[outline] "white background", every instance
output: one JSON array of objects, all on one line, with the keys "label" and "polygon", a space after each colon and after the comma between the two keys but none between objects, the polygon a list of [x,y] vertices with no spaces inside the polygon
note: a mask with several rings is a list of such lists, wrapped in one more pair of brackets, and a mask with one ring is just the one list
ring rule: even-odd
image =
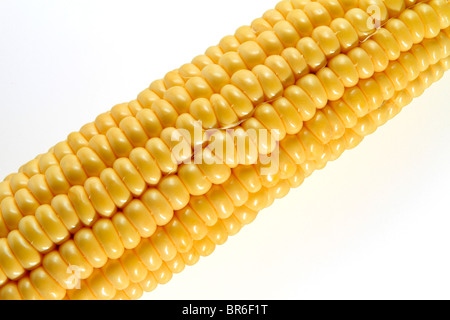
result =
[{"label": "white background", "polygon": [[[194,267],[189,267],[170,282],[143,297],[149,299],[411,299],[450,298],[450,231],[450,213],[448,208],[450,172],[450,89],[450,73],[409,106],[397,117],[363,142],[358,148],[347,152],[338,160],[312,176],[299,188],[261,213],[258,219]],[[247,24],[277,3],[272,0],[244,1],[240,0],[152,1],[60,1],[26,1],[0,0],[0,177],[5,176],[59,141],[117,103],[131,100],[153,80],[189,61],[241,25]]]}]

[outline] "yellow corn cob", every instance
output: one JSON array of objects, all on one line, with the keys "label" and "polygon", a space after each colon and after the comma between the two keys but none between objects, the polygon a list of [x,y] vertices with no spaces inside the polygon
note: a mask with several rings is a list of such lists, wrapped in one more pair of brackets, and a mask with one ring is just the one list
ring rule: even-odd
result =
[{"label": "yellow corn cob", "polygon": [[[393,116],[448,69],[450,49],[450,6],[446,0],[418,1],[302,1],[281,2],[247,27],[239,28],[234,36],[225,37],[218,46],[209,48],[205,54],[154,82],[133,101],[116,106],[44,154],[22,166],[18,173],[8,176],[0,186],[0,299],[84,299],[137,298],[145,291],[153,290],[158,283],[165,283],[186,265],[192,265],[256,217],[256,213],[298,185],[316,169],[322,169],[329,160],[336,160],[344,149],[356,146],[361,139]],[[261,164],[249,152],[220,164],[184,164],[181,160],[189,159],[199,153],[211,158],[219,157],[216,153],[209,154],[203,140],[188,139],[182,135],[181,128],[193,133],[198,119],[202,130],[215,128],[224,140],[228,137],[223,128],[238,128],[248,143],[254,143],[260,154],[272,154],[278,141],[280,148],[280,167],[276,174],[260,175]],[[266,143],[261,139],[251,140],[247,133],[252,129],[276,129],[280,133]],[[375,3],[381,10],[381,29],[369,28],[367,8]],[[177,160],[170,155],[177,145],[170,138],[177,134],[190,151]],[[77,266],[82,280],[80,289],[70,289],[69,266]]]}]

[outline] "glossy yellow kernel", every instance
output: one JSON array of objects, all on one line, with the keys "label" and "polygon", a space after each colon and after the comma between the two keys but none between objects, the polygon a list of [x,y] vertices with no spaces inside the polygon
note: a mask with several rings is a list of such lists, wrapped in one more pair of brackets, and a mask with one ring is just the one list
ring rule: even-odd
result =
[{"label": "glossy yellow kernel", "polygon": [[193,164],[184,164],[179,167],[178,176],[183,183],[186,188],[191,195],[201,195],[207,192],[210,188],[212,184],[203,174],[200,170],[197,165]]},{"label": "glossy yellow kernel", "polygon": [[237,209],[233,214],[241,224],[246,225],[251,223],[252,222],[253,222],[257,215],[257,212],[254,211],[244,206],[237,208]]},{"label": "glossy yellow kernel", "polygon": [[324,6],[317,2],[311,2],[307,4],[306,5],[303,9],[307,15],[314,26],[317,27],[327,25],[329,25],[331,21],[331,17],[328,11]]},{"label": "glossy yellow kernel", "polygon": [[391,62],[384,72],[386,74],[393,84],[396,91],[402,90],[406,87],[408,80],[408,76],[405,70],[401,64],[396,61],[392,62]]},{"label": "glossy yellow kernel", "polygon": [[[202,208],[202,202],[194,199],[191,201],[200,213],[200,214],[204,213],[210,216],[203,217],[203,219],[190,207],[188,206],[179,211],[176,212],[176,216],[178,220],[189,234],[192,239],[197,240],[202,239],[206,235],[207,231],[206,222],[210,225],[217,221],[217,216],[214,210],[204,197],[200,197],[204,202]],[[207,206],[211,207],[211,212],[207,212],[203,209]],[[207,219],[207,222],[203,221]],[[186,239],[185,241],[190,241]],[[186,249],[189,250],[189,248]]]},{"label": "glossy yellow kernel", "polygon": [[253,193],[258,192],[261,188],[262,187],[261,182],[257,173],[254,167],[252,166],[240,166],[233,169],[233,174],[245,188],[248,192]]},{"label": "glossy yellow kernel", "polygon": [[136,115],[136,117],[146,134],[149,138],[155,137],[159,135],[162,130],[162,125],[159,119],[154,111],[149,109],[143,109],[139,111],[138,111]]},{"label": "glossy yellow kernel", "polygon": [[42,205],[37,209],[35,214],[36,218],[41,226],[48,236],[55,244],[59,244],[63,242],[68,239],[70,235],[65,226],[58,217],[53,209],[50,205]]},{"label": "glossy yellow kernel", "polygon": [[304,149],[298,138],[294,135],[288,135],[287,137],[280,142],[280,146],[290,157],[294,162],[296,165],[303,163],[306,159],[306,154]]},{"label": "glossy yellow kernel", "polygon": [[112,221],[118,233],[123,244],[126,249],[132,249],[136,247],[140,242],[141,238],[137,230],[133,226],[129,220],[121,213],[118,213],[113,216]]},{"label": "glossy yellow kernel", "polygon": [[20,294],[24,300],[42,300],[42,298],[38,292],[34,287],[28,277],[27,277],[20,279],[17,285]]},{"label": "glossy yellow kernel", "polygon": [[227,195],[225,191],[220,186],[214,185],[209,192],[205,195],[214,208],[219,218],[224,219],[230,216],[233,212],[234,206],[231,200]]},{"label": "glossy yellow kernel", "polygon": [[311,98],[303,89],[296,85],[288,87],[285,91],[285,96],[288,101],[295,107],[297,111],[300,115],[303,121],[307,121],[312,118],[316,110],[316,106],[314,102]]},{"label": "glossy yellow kernel", "polygon": [[0,289],[0,299],[3,300],[23,300],[23,298],[20,293],[16,283],[8,283]]},{"label": "glossy yellow kernel", "polygon": [[271,100],[281,95],[283,91],[283,86],[281,82],[278,78],[276,74],[269,68],[263,65],[255,66],[252,71],[256,76],[263,91],[265,96],[266,100]]},{"label": "glossy yellow kernel", "polygon": [[70,290],[67,291],[67,296],[69,300],[97,300],[97,298],[96,298],[87,284],[85,280],[81,280],[80,283],[79,288]]},{"label": "glossy yellow kernel", "polygon": [[45,175],[39,174],[37,174],[30,178],[27,185],[28,188],[39,203],[43,204],[50,203],[50,202],[53,197],[53,195],[48,185]]},{"label": "glossy yellow kernel", "polygon": [[43,173],[50,167],[58,164],[58,161],[56,157],[53,153],[46,153],[41,156],[38,161],[39,162],[39,166],[40,172],[44,172]]},{"label": "glossy yellow kernel", "polygon": [[93,273],[90,278],[86,280],[87,285],[96,298],[102,300],[108,300],[112,299],[115,295],[116,291],[109,281],[107,279],[104,274],[100,270],[96,269]]},{"label": "glossy yellow kernel", "polygon": [[223,52],[234,51],[236,51],[240,44],[238,40],[235,36],[230,36],[232,35],[223,37],[219,43],[219,45]]},{"label": "glossy yellow kernel", "polygon": [[186,88],[193,100],[200,98],[209,98],[214,92],[213,90],[204,78],[200,77],[194,77],[189,79],[186,83]]},{"label": "glossy yellow kernel", "polygon": [[165,263],[170,271],[175,274],[175,273],[179,273],[184,270],[185,266],[185,264],[181,254],[177,254],[174,259],[173,259],[170,261],[165,262]]},{"label": "glossy yellow kernel", "polygon": [[106,134],[106,136],[110,145],[112,150],[117,157],[123,157],[128,156],[131,151],[133,148],[132,144],[130,142],[122,130],[118,128],[110,128]]},{"label": "glossy yellow kernel", "polygon": [[166,197],[174,210],[178,210],[184,207],[189,201],[189,193],[183,184],[180,180],[177,175],[172,175],[166,177],[162,179],[158,186],[159,191]]},{"label": "glossy yellow kernel", "polygon": [[279,116],[282,121],[287,134],[293,134],[298,133],[303,125],[303,120],[300,114],[293,104],[289,102],[286,98],[280,98],[273,102],[272,105],[277,112]]},{"label": "glossy yellow kernel", "polygon": [[140,260],[146,267],[149,271],[154,271],[158,270],[161,266],[163,262],[161,258],[149,239],[143,239],[140,244],[136,247],[135,251]]},{"label": "glossy yellow kernel", "polygon": [[360,117],[364,116],[368,113],[369,109],[369,105],[366,98],[361,90],[357,87],[354,87],[349,89],[344,93],[343,100],[352,110],[356,115],[356,116]]},{"label": "glossy yellow kernel", "polygon": [[[228,218],[223,220],[222,221],[227,231],[229,236],[231,236],[235,235],[240,231],[241,227],[241,225],[237,218],[233,215]],[[199,255],[194,249],[191,251],[195,251],[192,254],[187,257],[183,256],[183,257],[185,261],[188,265],[187,258],[189,258],[194,261],[196,261],[192,259],[197,259],[197,255],[198,257]]]},{"label": "glossy yellow kernel", "polygon": [[[184,225],[193,236],[199,235],[203,234],[204,229],[200,223],[195,216],[195,214],[203,221],[206,226],[210,226],[216,223],[218,217],[216,211],[212,205],[206,197],[200,196],[202,197],[192,197],[189,206],[186,210],[182,210],[177,212],[177,216]],[[187,216],[191,217],[187,220],[185,220],[189,217]]]},{"label": "glossy yellow kernel", "polygon": [[281,54],[281,55],[289,65],[292,70],[294,74],[295,79],[297,79],[306,74],[309,72],[309,67],[307,62],[305,58],[300,51],[295,48],[286,48]]},{"label": "glossy yellow kernel", "polygon": [[66,290],[61,287],[41,266],[37,269],[33,270],[30,274],[30,278],[31,282],[36,289],[43,298],[47,300],[60,300],[66,295]]},{"label": "glossy yellow kernel", "polygon": [[328,59],[333,57],[340,53],[341,49],[341,45],[337,36],[336,35],[334,30],[327,26],[321,26],[316,28],[315,28],[312,34],[312,39],[316,41],[323,52]]},{"label": "glossy yellow kernel", "polygon": [[144,192],[146,188],[146,184],[143,178],[128,158],[121,158],[116,160],[113,166],[114,169],[128,189],[134,196],[140,196]]},{"label": "glossy yellow kernel", "polygon": [[187,112],[189,110],[189,106],[192,101],[192,99],[189,94],[187,90],[182,87],[176,86],[167,90],[164,95],[164,99],[165,99],[171,103],[177,112],[180,114]]},{"label": "glossy yellow kernel", "polygon": [[124,268],[119,260],[109,260],[105,266],[102,269],[106,278],[113,286],[117,290],[122,290],[128,287],[130,283],[130,279]]},{"label": "glossy yellow kernel", "polygon": [[[248,68],[244,62],[243,57],[237,52],[227,52],[220,58],[219,63],[220,67],[226,72],[228,77],[222,74],[221,74],[219,79],[217,79],[218,75],[214,76],[214,83],[210,83],[216,90],[214,91],[219,92],[218,87],[222,87],[226,84],[225,80],[229,81],[229,77],[239,70],[246,69]],[[259,59],[256,57],[252,57],[252,51],[249,51],[249,62],[254,58]],[[212,63],[207,70],[211,69],[217,72],[216,68],[212,67]],[[210,82],[213,82],[211,79]],[[259,48],[259,50],[263,50]]]},{"label": "glossy yellow kernel", "polygon": [[75,243],[78,248],[83,254],[87,261],[95,268],[100,268],[104,266],[108,258],[104,250],[101,246],[99,242],[96,238],[92,230],[87,228],[83,228],[76,233],[73,238]]},{"label": "glossy yellow kernel", "polygon": [[63,258],[58,251],[55,250],[45,255],[42,262],[42,265],[46,272],[54,279],[55,279],[60,286],[65,289],[71,289],[77,286],[80,279],[76,276],[81,277],[81,270],[76,266],[70,265],[65,262]]},{"label": "glossy yellow kernel", "polygon": [[359,74],[352,61],[348,56],[343,54],[339,54],[339,55],[335,57],[328,61],[328,66],[338,77],[341,81],[345,87],[351,87],[357,84],[359,78]]},{"label": "glossy yellow kernel", "polygon": [[136,254],[132,251],[128,250],[121,256],[120,260],[132,283],[137,283],[144,280],[147,275],[147,270],[143,263],[139,259]]},{"label": "glossy yellow kernel", "polygon": [[3,181],[1,182],[0,183],[0,202],[5,198],[13,195],[13,193],[11,189],[10,184],[8,181]]},{"label": "glossy yellow kernel", "polygon": [[390,61],[391,60],[397,60],[400,54],[400,46],[397,42],[393,35],[386,29],[382,28],[377,30],[377,32],[370,38],[373,40],[384,50]]},{"label": "glossy yellow kernel", "polygon": [[218,222],[218,223],[213,226],[209,228],[207,237],[215,244],[217,245],[221,245],[225,243],[228,239],[228,235],[227,231],[225,227],[221,221]]},{"label": "glossy yellow kernel", "polygon": [[353,49],[347,53],[347,55],[356,67],[360,79],[366,79],[371,77],[374,73],[374,66],[372,60],[366,51],[360,48],[355,48]]},{"label": "glossy yellow kernel", "polygon": [[[70,189],[68,193],[68,197],[72,206],[75,211],[81,222],[87,226],[91,226],[93,222],[97,219],[98,216],[96,211],[89,199],[89,195],[86,192],[85,188],[81,186],[75,186]],[[73,220],[74,218],[70,219]]]},{"label": "glossy yellow kernel", "polygon": [[267,30],[260,33],[257,38],[257,42],[268,56],[272,55],[276,55],[280,54],[284,47],[282,43],[276,33],[272,30]]},{"label": "glossy yellow kernel", "polygon": [[130,142],[134,147],[140,147],[144,146],[148,139],[149,138],[146,133],[143,127],[140,123],[138,119],[132,116],[128,116],[120,121],[119,127],[122,129],[125,135]]},{"label": "glossy yellow kernel", "polygon": [[5,274],[9,279],[14,280],[20,278],[25,272],[25,270],[19,261],[22,257],[16,258],[9,245],[7,239],[1,237],[0,242],[0,266]]},{"label": "glossy yellow kernel", "polygon": [[264,65],[268,67],[275,73],[279,80],[282,84],[283,88],[288,86],[294,84],[295,78],[293,71],[286,60],[282,56],[278,55],[274,55],[269,57],[265,60]]},{"label": "glossy yellow kernel", "polygon": [[[256,104],[263,99],[263,92],[261,86],[256,78],[252,72],[253,78],[242,78],[245,76],[239,77],[237,75],[236,79],[242,79],[242,87],[244,91],[240,90],[236,86],[232,85],[227,85],[223,87],[221,91],[221,95],[225,98],[231,108],[239,118],[245,117],[250,114],[253,110],[253,104]],[[219,114],[217,109],[215,114]]]},{"label": "glossy yellow kernel", "polygon": [[324,67],[327,61],[327,60],[323,52],[315,41],[312,38],[306,37],[300,40],[297,44],[297,48],[303,56],[311,71],[317,71]]},{"label": "glossy yellow kernel", "polygon": [[94,136],[98,134],[99,134],[99,132],[95,124],[96,123],[91,122],[85,125],[80,128],[80,132],[85,138],[88,141]]},{"label": "glossy yellow kernel", "polygon": [[147,150],[150,154],[156,161],[161,171],[165,173],[170,173],[175,172],[177,168],[177,164],[175,162],[172,158],[171,152],[165,143],[159,138],[152,138],[147,142],[146,147]]},{"label": "glossy yellow kernel", "polygon": [[431,0],[429,4],[435,11],[438,15],[440,19],[440,25],[441,29],[444,29],[449,27],[450,23],[450,9],[446,0]]},{"label": "glossy yellow kernel", "polygon": [[[89,146],[97,153],[104,163],[110,166],[115,160],[117,158],[112,149],[110,145],[106,136],[104,135],[98,135],[94,137],[89,141]],[[83,180],[81,176],[75,175],[75,179],[80,179],[76,181],[82,181],[76,184],[82,184],[86,178]],[[73,186],[73,184],[67,175],[66,176]],[[70,171],[70,164],[68,164],[67,167]],[[67,156],[61,161],[61,168],[62,166],[62,162]],[[64,171],[65,175],[67,173]],[[78,165],[81,167],[81,164]],[[78,174],[81,175],[81,173]]]},{"label": "glossy yellow kernel", "polygon": [[419,16],[423,23],[425,27],[425,38],[433,38],[437,36],[440,31],[440,19],[438,15],[434,9],[430,5],[422,3],[412,8]]},{"label": "glossy yellow kernel", "polygon": [[153,216],[157,224],[161,226],[166,224],[172,219],[173,215],[173,208],[169,202],[158,189],[151,188],[142,195],[141,200]]},{"label": "glossy yellow kernel", "polygon": [[267,155],[274,151],[276,144],[276,140],[277,132],[268,132],[264,126],[262,125],[260,121],[255,118],[250,118],[243,122],[242,126],[246,131],[249,135],[252,141],[257,145],[259,154]]},{"label": "glossy yellow kernel", "polygon": [[190,107],[189,111],[193,118],[197,120],[201,121],[203,128],[207,129],[212,128],[217,126],[217,119],[213,108],[210,101],[204,98],[200,98],[193,101]]},{"label": "glossy yellow kernel", "polygon": [[193,243],[192,238],[181,222],[177,218],[173,218],[171,222],[163,227],[177,249],[178,252],[183,253],[187,252],[192,247]]},{"label": "glossy yellow kernel", "polygon": [[373,78],[378,84],[381,90],[382,96],[384,100],[387,100],[391,98],[395,93],[394,85],[385,73],[376,73]]},{"label": "glossy yellow kernel", "polygon": [[[70,154],[73,154],[73,152],[69,145],[66,141],[61,141],[56,144],[53,148],[53,153],[54,151],[56,157],[60,162],[66,155]],[[24,172],[29,176],[30,176],[37,173],[35,163],[37,163],[33,160],[32,159],[24,168]]]},{"label": "glossy yellow kernel", "polygon": [[112,114],[111,115],[117,124],[119,124],[123,119],[132,115],[127,103],[120,103],[122,104],[118,104],[112,107],[110,113]]},{"label": "glossy yellow kernel", "polygon": [[343,18],[337,18],[331,22],[330,27],[334,32],[339,41],[342,52],[346,52],[355,47],[359,43],[359,39],[358,34],[354,27],[350,23],[349,21]]},{"label": "glossy yellow kernel", "polygon": [[276,131],[277,136],[276,140],[281,140],[285,137],[286,133],[283,123],[277,112],[273,106],[269,104],[262,104],[255,109],[254,117],[267,129]]},{"label": "glossy yellow kernel", "polygon": [[361,80],[358,86],[361,90],[365,96],[369,104],[369,110],[371,111],[376,109],[380,107],[384,101],[382,95],[381,90],[377,82],[373,79],[367,79],[365,80]]},{"label": "glossy yellow kernel", "polygon": [[93,225],[92,230],[96,238],[102,247],[109,259],[116,259],[120,258],[124,251],[124,247],[120,239],[119,235],[115,229],[113,224],[111,220],[107,219],[100,219]]},{"label": "glossy yellow kernel", "polygon": [[371,39],[368,40],[362,43],[360,47],[370,56],[373,64],[374,71],[376,72],[380,72],[385,70],[389,63],[389,59],[387,55],[381,46],[376,42]]},{"label": "glossy yellow kernel", "polygon": [[94,122],[96,126],[100,133],[105,134],[110,128],[117,127],[117,124],[110,112],[106,112],[99,115]]},{"label": "glossy yellow kernel", "polygon": [[295,47],[296,43],[299,41],[300,37],[298,33],[294,27],[290,22],[283,20],[278,22],[274,25],[274,26],[273,30],[283,44],[284,47]]},{"label": "glossy yellow kernel", "polygon": [[306,128],[312,133],[313,133],[316,138],[319,139],[322,144],[327,144],[332,138],[332,130],[330,126],[327,118],[323,112],[319,111],[317,111],[315,115],[312,119],[305,123]]},{"label": "glossy yellow kernel", "polygon": [[[105,186],[99,178],[95,177],[90,177],[85,183],[84,187],[92,205],[99,214],[106,217],[110,217],[116,212],[117,208],[114,201],[121,203],[118,199],[114,198],[115,194],[110,196]],[[111,185],[110,187],[111,192],[115,191]],[[104,178],[105,181],[110,182]],[[118,197],[121,195],[119,193]]]},{"label": "glossy yellow kernel", "polygon": [[151,238],[150,238],[153,246],[154,246],[163,261],[168,261],[172,260],[175,256],[177,252],[176,248],[163,228],[158,228]]},{"label": "glossy yellow kernel", "polygon": [[306,159],[309,160],[314,160],[318,159],[323,152],[323,146],[317,138],[305,127],[297,134],[297,135],[306,153]]},{"label": "glossy yellow kernel", "polygon": [[0,208],[0,237],[6,237],[9,232],[9,231],[3,218],[2,213]]},{"label": "glossy yellow kernel", "polygon": [[327,95],[326,91],[321,82],[316,75],[310,74],[303,77],[297,81],[297,85],[303,89],[310,97],[315,104],[318,109],[322,108],[326,105],[327,101]]},{"label": "glossy yellow kernel", "polygon": [[345,19],[349,21],[358,33],[360,40],[364,40],[375,32],[374,24],[368,23],[372,20],[367,12],[359,8],[353,8],[346,12]]},{"label": "glossy yellow kernel", "polygon": [[[282,180],[274,187],[269,190],[270,194],[276,199],[280,199],[287,195],[291,187],[290,186],[288,180]],[[290,176],[293,177],[294,177],[294,175]]]},{"label": "glossy yellow kernel", "polygon": [[27,186],[29,179],[24,173],[17,173],[11,175],[9,183],[12,191],[14,193],[23,188],[27,187]]},{"label": "glossy yellow kernel", "polygon": [[347,147],[347,149],[352,149],[356,147],[362,140],[362,137],[358,135],[352,130],[350,129],[351,130],[347,130],[344,136],[346,141]]},{"label": "glossy yellow kernel", "polygon": [[[69,266],[69,270],[65,270],[71,275],[76,276],[74,277],[80,276],[82,280],[86,278],[92,273],[93,267],[83,255],[73,240],[68,240],[59,247],[59,254]],[[78,283],[77,279],[72,278],[68,286],[76,286]],[[47,271],[51,273],[51,270]]]},{"label": "glossy yellow kernel", "polygon": [[286,18],[294,27],[297,31],[301,37],[309,36],[315,27],[313,25],[309,18],[303,10],[292,10],[287,16]]},{"label": "glossy yellow kernel", "polygon": [[136,229],[143,238],[147,238],[151,236],[154,232],[156,230],[157,226],[156,222],[152,215],[141,201],[135,199],[132,201],[124,208],[123,213]]},{"label": "glossy yellow kernel", "polygon": [[325,67],[317,72],[317,77],[321,83],[326,92],[328,100],[333,101],[337,100],[337,99],[341,98],[344,92],[345,88],[341,81],[339,79],[337,75],[329,68]]},{"label": "glossy yellow kernel", "polygon": [[386,24],[384,27],[393,34],[393,35],[396,39],[397,42],[400,46],[400,50],[404,52],[408,50],[412,47],[413,43],[413,38],[406,24],[405,24],[399,19],[390,19]]},{"label": "glossy yellow kernel", "polygon": [[67,155],[60,161],[61,168],[66,178],[71,185],[82,185],[87,178],[87,176],[80,161],[76,155]]},{"label": "glossy yellow kernel", "polygon": [[34,214],[35,211],[39,204],[36,199],[27,188],[24,188],[19,190],[14,194],[14,198],[18,208],[23,215],[29,215]]},{"label": "glossy yellow kernel", "polygon": [[67,193],[68,189],[69,191],[70,185],[68,181],[67,181],[61,168],[59,165],[54,165],[50,167],[45,171],[45,177],[51,192],[56,195],[58,194],[62,194]]},{"label": "glossy yellow kernel", "polygon": [[202,156],[201,162],[198,167],[211,183],[216,184],[220,184],[227,180],[231,173],[230,168],[227,164],[224,164],[222,160],[218,158],[211,154],[211,153],[208,149],[204,149],[201,156]]},{"label": "glossy yellow kernel", "polygon": [[[268,193],[266,188],[262,188],[259,193],[252,193],[249,198],[245,205],[245,207],[251,210],[258,211],[259,211],[266,207],[266,206],[268,202]],[[219,222],[212,228],[215,229],[220,228],[221,222]],[[216,244],[218,244],[212,237],[208,237]],[[218,240],[220,239],[215,239]]]},{"label": "glossy yellow kernel", "polygon": [[35,216],[26,216],[19,222],[18,229],[24,237],[34,248],[40,252],[48,252],[54,248],[54,243],[51,241],[38,222]]},{"label": "glossy yellow kernel", "polygon": [[88,145],[88,142],[81,133],[77,132],[73,132],[67,136],[67,142],[75,154],[79,149]]},{"label": "glossy yellow kernel", "polygon": [[[101,215],[110,216],[116,211],[111,202],[111,199],[118,208],[122,208],[131,200],[132,196],[121,177],[117,173],[113,168],[108,168],[103,170],[100,176],[100,180],[94,180],[91,178],[87,180],[85,186],[87,191],[94,206]],[[106,189],[107,193],[104,193]]]},{"label": "glossy yellow kernel", "polygon": [[206,50],[205,55],[206,55],[215,63],[217,63],[220,58],[223,54],[223,52],[221,48],[217,46],[214,46],[210,47]]},{"label": "glossy yellow kernel", "polygon": [[141,287],[137,284],[132,284],[122,292],[131,300],[135,300],[139,299],[143,295],[143,291]]},{"label": "glossy yellow kernel", "polygon": [[184,85],[184,81],[183,79],[177,71],[178,70],[174,70],[169,72],[164,76],[164,77],[163,81],[166,88],[167,89],[176,86],[182,86]]},{"label": "glossy yellow kernel", "polygon": [[194,244],[195,249],[196,249],[201,256],[205,257],[211,255],[215,248],[215,244],[208,238],[206,237],[201,240],[195,241]]}]

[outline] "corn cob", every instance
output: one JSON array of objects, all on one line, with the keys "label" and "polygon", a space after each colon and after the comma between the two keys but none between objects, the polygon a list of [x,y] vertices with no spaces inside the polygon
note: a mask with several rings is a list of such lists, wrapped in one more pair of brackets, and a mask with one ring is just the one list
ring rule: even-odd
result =
[{"label": "corn cob", "polygon": [[[142,292],[168,280],[169,275],[211,251],[215,231],[217,243],[222,243],[224,225],[233,233],[242,223],[255,217],[257,212],[272,201],[268,189],[279,197],[288,191],[288,180],[298,183],[314,169],[323,167],[327,160],[337,158],[344,144],[351,145],[362,135],[375,129],[372,117],[383,115],[378,104],[390,100],[395,91],[401,91],[424,70],[425,84],[441,75],[437,62],[449,55],[448,29],[450,16],[448,2],[436,0],[414,6],[412,1],[372,2],[384,9],[383,28],[376,30],[360,22],[369,17],[365,10],[372,1],[321,2],[283,1],[251,25],[254,29],[239,28],[234,39],[228,37],[189,64],[155,82],[132,102],[116,106],[51,150],[21,168],[19,173],[8,177],[1,185],[0,243],[0,298],[64,298],[68,263],[82,266],[82,290],[69,290],[68,298],[112,298],[117,290],[126,290],[118,295],[136,297]],[[192,130],[195,120],[201,120],[203,129],[233,127],[278,129],[282,163],[280,174],[273,177],[259,176],[256,169],[260,164],[251,165],[251,159],[245,158],[220,165],[185,165],[174,161],[169,155],[173,146],[168,138],[178,129]],[[256,142],[259,153],[271,154],[273,148]],[[192,149],[203,141],[187,141]],[[146,265],[143,257],[150,257],[153,264]],[[142,255],[132,252],[139,245]],[[422,86],[415,84],[410,90],[418,90]],[[397,99],[407,99],[399,92]],[[128,277],[128,283],[118,281]],[[149,278],[145,287],[143,277]],[[427,69],[430,63],[436,69]]]}]

